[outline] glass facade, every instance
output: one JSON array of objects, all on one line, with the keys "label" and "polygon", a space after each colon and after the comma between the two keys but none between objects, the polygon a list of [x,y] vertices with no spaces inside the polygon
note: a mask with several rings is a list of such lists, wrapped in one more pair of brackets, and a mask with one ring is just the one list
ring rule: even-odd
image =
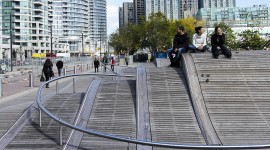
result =
[{"label": "glass facade", "polygon": [[270,8],[266,5],[255,5],[252,7],[234,7],[214,8],[202,8],[198,14],[199,14],[199,18],[206,21],[207,26],[211,27],[212,26],[217,22],[225,22],[225,23],[235,27],[240,26],[270,26]]}]

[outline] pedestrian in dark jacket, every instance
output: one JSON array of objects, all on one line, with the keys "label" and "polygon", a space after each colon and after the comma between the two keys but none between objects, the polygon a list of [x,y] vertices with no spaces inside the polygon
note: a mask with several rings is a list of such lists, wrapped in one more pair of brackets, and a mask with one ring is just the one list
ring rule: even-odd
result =
[{"label": "pedestrian in dark jacket", "polygon": [[212,53],[214,58],[217,59],[218,59],[218,58],[220,54],[224,54],[227,58],[231,58],[232,55],[230,50],[225,46],[225,35],[222,31],[220,27],[215,27],[215,32],[211,37]]},{"label": "pedestrian in dark jacket", "polygon": [[94,64],[95,72],[98,72],[99,64],[99,60],[98,62],[97,58],[94,59]]},{"label": "pedestrian in dark jacket", "polygon": [[58,71],[59,78],[61,76],[63,65],[63,61],[60,59],[56,64]]},{"label": "pedestrian in dark jacket", "polygon": [[[53,71],[52,70],[53,64],[49,58],[47,58],[43,66],[43,69],[42,70],[45,76],[46,81],[50,81],[48,80],[52,77],[52,73]],[[49,84],[46,84],[46,88],[49,88]]]},{"label": "pedestrian in dark jacket", "polygon": [[[171,65],[169,66],[174,67],[178,67],[180,64],[181,55],[182,53],[186,53],[188,49],[189,41],[189,37],[187,33],[185,32],[184,31],[184,27],[182,26],[178,26],[177,29],[177,33],[174,37],[173,44],[173,48],[167,50],[168,57],[170,58]],[[172,54],[175,54],[175,57],[173,58]]]}]

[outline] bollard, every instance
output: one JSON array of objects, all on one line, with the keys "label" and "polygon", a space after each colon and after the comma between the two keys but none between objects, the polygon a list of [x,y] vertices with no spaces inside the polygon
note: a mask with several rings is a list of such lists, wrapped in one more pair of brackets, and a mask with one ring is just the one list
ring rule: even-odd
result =
[{"label": "bollard", "polygon": [[74,66],[74,74],[76,74],[76,66]]},{"label": "bollard", "polygon": [[0,78],[0,97],[4,96],[3,95],[3,91],[2,82],[2,78]]},{"label": "bollard", "polygon": [[75,93],[75,78],[73,76],[73,93]]},{"label": "bollard", "polygon": [[67,68],[64,68],[64,72],[63,70],[64,74],[65,77],[67,74]]},{"label": "bollard", "polygon": [[33,77],[32,73],[29,73],[29,87],[33,87]]},{"label": "bollard", "polygon": [[81,72],[83,72],[83,65],[81,65]]}]

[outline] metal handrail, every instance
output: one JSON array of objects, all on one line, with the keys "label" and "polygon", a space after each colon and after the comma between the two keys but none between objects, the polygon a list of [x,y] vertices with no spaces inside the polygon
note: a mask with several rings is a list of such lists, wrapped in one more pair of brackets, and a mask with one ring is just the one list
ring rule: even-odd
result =
[{"label": "metal handrail", "polygon": [[[144,145],[161,147],[170,148],[175,148],[196,149],[259,149],[270,148],[270,144],[254,145],[210,145],[196,144],[198,145],[192,144],[178,144],[172,143],[158,142],[144,141],[131,138],[127,137],[119,136],[111,134],[100,132],[93,130],[79,127],[65,121],[58,117],[54,115],[50,112],[42,105],[41,100],[41,93],[44,86],[48,83],[64,78],[78,76],[96,75],[107,76],[115,76],[117,75],[109,74],[102,74],[90,73],[88,74],[78,74],[68,75],[63,77],[59,77],[46,82],[41,85],[38,90],[36,97],[36,101],[41,111],[42,111],[49,116],[49,117],[62,125],[81,132],[101,137],[118,141],[126,142],[131,143]],[[125,77],[134,77],[129,75],[128,75],[126,76],[122,76]]]}]

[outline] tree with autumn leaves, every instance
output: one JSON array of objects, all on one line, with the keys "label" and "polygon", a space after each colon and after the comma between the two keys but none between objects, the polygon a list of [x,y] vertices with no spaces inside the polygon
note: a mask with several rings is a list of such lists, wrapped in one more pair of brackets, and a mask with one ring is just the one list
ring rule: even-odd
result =
[{"label": "tree with autumn leaves", "polygon": [[[128,54],[132,54],[138,50],[146,48],[150,50],[151,52],[166,51],[167,49],[172,47],[172,42],[173,38],[176,33],[177,26],[182,25],[185,29],[185,30],[189,35],[191,41],[193,35],[195,32],[195,26],[205,26],[205,21],[199,21],[191,17],[175,21],[167,19],[165,15],[159,12],[154,14],[150,15],[148,19],[142,18],[143,22],[137,25],[135,24],[130,24],[122,28],[111,34],[109,38],[109,42],[110,46],[114,47],[116,53]],[[247,49],[247,47],[253,49],[257,48],[265,42],[265,41],[258,36],[258,32],[253,32],[249,31],[243,32],[238,35],[239,42],[230,26],[222,22],[214,25],[213,28],[217,26],[221,27],[226,35],[226,43],[228,47],[232,50],[240,49]],[[208,36],[211,36],[211,32]]]}]

